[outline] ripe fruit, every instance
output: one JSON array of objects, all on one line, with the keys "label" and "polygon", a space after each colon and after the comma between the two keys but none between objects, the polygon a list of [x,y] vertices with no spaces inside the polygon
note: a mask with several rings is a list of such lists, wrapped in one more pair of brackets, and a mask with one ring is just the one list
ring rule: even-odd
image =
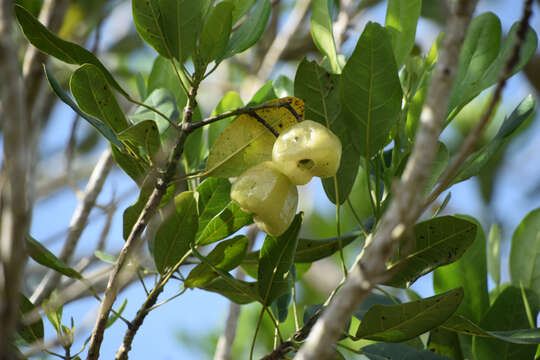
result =
[{"label": "ripe fruit", "polygon": [[288,176],[292,183],[298,185],[303,185],[309,182],[314,175],[323,178],[334,176],[339,168],[342,149],[341,142],[337,136],[324,126],[316,122],[309,120],[305,120],[286,129],[276,140],[273,147],[272,158],[278,169],[287,176]]},{"label": "ripe fruit", "polygon": [[298,201],[298,194],[296,186],[282,173],[277,168],[272,162],[266,161],[250,168],[240,175],[231,187],[231,199],[241,207],[243,211],[253,214],[253,218],[259,229],[272,236],[279,236],[288,228],[291,223],[296,212]]}]

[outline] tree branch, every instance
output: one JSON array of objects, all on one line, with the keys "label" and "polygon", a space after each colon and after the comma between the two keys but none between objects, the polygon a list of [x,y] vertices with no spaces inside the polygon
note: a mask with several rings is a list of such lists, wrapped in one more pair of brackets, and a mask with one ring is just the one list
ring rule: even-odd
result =
[{"label": "tree branch", "polygon": [[[46,61],[46,54],[39,52],[34,46],[29,46],[25,54],[23,62],[23,69],[24,85],[27,92],[26,102],[29,109],[33,107],[41,91],[41,84],[44,77],[42,66]],[[63,23],[65,13],[70,4],[69,0],[45,0],[42,6],[39,17],[39,21],[45,26],[53,32],[58,31]]]},{"label": "tree branch", "polygon": [[[60,254],[59,259],[66,263],[70,262],[78,242],[83,232],[87,225],[90,213],[94,206],[97,198],[101,192],[114,163],[110,149],[108,149],[103,152],[90,177],[82,198],[74,212],[68,230],[67,237]],[[48,297],[57,286],[62,274],[50,269],[32,295],[31,300],[34,303],[41,303],[44,299]]]},{"label": "tree branch", "polygon": [[187,104],[184,110],[183,119],[181,124],[182,128],[180,132],[171,156],[166,167],[165,171],[159,172],[154,189],[123,247],[115,264],[112,272],[109,278],[108,284],[102,301],[91,337],[87,360],[98,360],[100,347],[103,340],[103,335],[110,311],[117,297],[119,289],[119,285],[118,281],[120,272],[122,268],[126,263],[131,254],[140,244],[141,236],[143,232],[155,213],[161,200],[165,193],[169,184],[173,179],[184,148],[184,143],[189,133],[185,129],[191,121],[194,109],[196,105],[196,96],[200,79],[195,79],[193,86],[190,91]]},{"label": "tree branch", "polygon": [[256,77],[259,81],[263,81],[269,77],[272,70],[280,58],[290,39],[297,30],[309,7],[311,1],[307,0],[300,0],[297,1],[286,22],[283,28],[275,38],[266,54],[257,74]]},{"label": "tree branch", "polygon": [[429,89],[426,104],[421,116],[421,123],[417,134],[414,148],[400,182],[394,185],[394,198],[389,208],[383,217],[375,234],[366,240],[366,244],[357,262],[352,268],[346,281],[315,325],[305,343],[297,354],[296,359],[305,360],[328,358],[331,354],[333,345],[342,333],[344,325],[373,287],[385,278],[385,264],[397,242],[415,222],[416,209],[420,206],[419,195],[424,184],[430,173],[439,135],[446,117],[446,111],[450,94],[455,76],[460,49],[465,37],[477,1],[460,0],[454,3],[454,8],[448,24],[448,30],[442,45]]},{"label": "tree branch", "polygon": [[31,139],[28,135],[34,128],[25,103],[25,93],[17,59],[17,48],[14,42],[13,25],[13,1],[0,0],[0,84],[9,85],[2,88],[3,150],[3,178],[1,182],[1,205],[0,261],[0,359],[15,359],[16,355],[13,350],[12,341],[18,317],[19,290],[24,266],[27,257],[25,245],[25,237],[30,225],[32,204],[31,156],[27,150],[30,146]]}]

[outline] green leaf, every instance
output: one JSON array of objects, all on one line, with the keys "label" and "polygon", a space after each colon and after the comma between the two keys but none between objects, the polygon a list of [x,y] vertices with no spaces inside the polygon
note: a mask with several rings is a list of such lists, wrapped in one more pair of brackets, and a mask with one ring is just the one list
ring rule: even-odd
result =
[{"label": "green leaf", "polygon": [[195,46],[195,43],[202,24],[204,6],[202,1],[182,0],[133,0],[132,5],[133,17],[137,31],[142,39],[155,49],[160,55],[168,59],[176,59],[182,63],[190,56]]},{"label": "green leaf", "polygon": [[174,266],[187,253],[190,248],[190,244],[194,241],[198,225],[197,202],[194,192],[190,191],[185,191],[175,197],[174,201],[175,205],[174,211],[160,225],[155,235],[154,258],[157,268],[160,273],[164,273],[169,268]]},{"label": "green leaf", "polygon": [[385,26],[392,38],[392,45],[398,69],[402,66],[406,57],[410,54],[414,46],[417,24],[420,16],[422,4],[422,0],[410,0],[406,1],[398,0],[389,0],[386,15]]},{"label": "green leaf", "polygon": [[430,351],[424,350],[419,350],[405,344],[393,343],[377,343],[360,348],[364,356],[371,360],[386,360],[390,359],[395,360],[450,360],[449,358],[435,354]]},{"label": "green leaf", "polygon": [[288,285],[288,291],[287,291],[276,299],[271,305],[272,312],[276,317],[279,323],[282,323],[286,321],[288,314],[288,308],[290,304],[292,297],[292,292],[291,288],[292,286],[292,282],[291,277],[287,277]]},{"label": "green leaf", "polygon": [[[148,97],[144,100],[144,104],[152,107],[158,110],[169,118],[171,121],[176,122],[180,116],[176,104],[175,96],[168,90],[164,88],[153,89]],[[163,140],[169,139],[168,138],[174,130],[169,121],[168,121],[154,111],[140,105],[136,110],[134,114],[128,116],[135,123],[139,123],[146,120],[152,120],[156,123],[160,135]]]},{"label": "green leaf", "polygon": [[116,263],[117,257],[113,255],[105,253],[105,252],[99,250],[95,250],[97,251],[94,251],[94,256],[105,263],[114,264]]},{"label": "green leaf", "polygon": [[[414,242],[410,243],[407,242],[401,245],[395,254],[388,268],[390,271],[395,270],[394,274],[390,280],[384,284],[397,287],[408,287],[421,276],[427,274],[440,266],[449,264],[459,259],[471,245],[475,239],[477,231],[477,225],[472,222],[451,216],[438,217],[416,224],[413,230],[414,236]],[[409,250],[407,257],[401,257],[400,253],[406,249]]]},{"label": "green leaf", "polygon": [[42,6],[43,0],[15,0],[14,3],[23,7],[29,11],[32,15],[36,17],[38,16]]},{"label": "green leaf", "polygon": [[247,304],[256,301],[260,301],[258,290],[257,282],[248,282],[236,279],[231,276],[227,279],[220,277],[201,287],[201,289],[221,294],[237,304]]},{"label": "green leaf", "polygon": [[100,120],[104,123],[111,127],[114,132],[118,133],[127,128],[129,124],[125,116],[109,86],[103,73],[98,67],[92,64],[84,64],[73,73],[70,80],[70,88],[72,93],[80,108],[86,113]]},{"label": "green leaf", "polygon": [[[497,223],[493,223],[490,229],[488,237],[488,245],[487,260],[488,272],[496,285],[500,284],[501,276],[500,272],[501,260],[500,248],[501,246],[501,226]],[[527,286],[526,283],[522,285]]]},{"label": "green leaf", "polygon": [[262,0],[247,17],[245,21],[233,34],[229,40],[227,47],[224,54],[220,58],[215,61],[218,63],[234,55],[245,51],[258,41],[265,29],[271,12],[271,3],[267,0]]},{"label": "green leaf", "polygon": [[82,275],[70,267],[61,260],[59,259],[38,241],[28,234],[26,237],[27,250],[29,255],[33,260],[42,265],[49,268],[54,270],[62,274],[71,278],[78,279],[82,279]]},{"label": "green leaf", "polygon": [[109,319],[107,321],[106,328],[110,327],[111,326],[118,320],[120,315],[122,315],[123,311],[124,311],[128,301],[127,297],[122,303],[116,312],[110,315]]},{"label": "green leaf", "polygon": [[227,0],[232,3],[233,3],[234,7],[233,12],[233,23],[235,23],[248,13],[251,8],[256,4],[257,0]]},{"label": "green leaf", "polygon": [[[184,145],[184,149],[183,156],[186,160],[188,165],[185,170],[188,172],[192,172],[202,170],[201,162],[208,156],[208,148],[205,142],[206,138],[204,131],[205,129],[201,127],[197,129],[190,134],[185,141]],[[194,122],[199,122],[202,118],[199,107],[196,107],[193,113],[192,120]]]},{"label": "green leaf", "polygon": [[[224,113],[224,112],[236,109],[244,106],[244,104],[238,93],[233,91],[230,91],[225,94],[216,107],[210,116],[213,116]],[[224,130],[236,117],[230,117],[230,118],[221,120],[213,123],[207,126],[208,132],[208,147],[211,148],[215,142],[218,137]]]},{"label": "green leaf", "polygon": [[155,174],[152,173],[147,176],[141,186],[140,192],[136,202],[127,208],[126,209],[123,214],[123,236],[125,240],[127,240],[131,232],[134,225],[138,219],[148,200],[154,188],[155,182]]},{"label": "green leaf", "polygon": [[487,288],[486,240],[482,227],[474,218],[460,215],[459,218],[471,221],[477,224],[476,238],[472,244],[458,261],[446,266],[438,268],[433,272],[433,286],[436,293],[444,292],[457,286],[463,286],[465,293],[464,299],[457,313],[475,321],[479,322],[489,305],[489,300]]},{"label": "green leaf", "polygon": [[[42,319],[39,318],[31,324],[17,329],[17,333],[21,336],[23,340],[30,344],[43,339],[44,335],[44,328]],[[21,319],[23,315],[31,312],[36,309],[35,305],[31,303],[29,299],[25,297],[22,293],[20,293],[19,304],[19,316]]]},{"label": "green leaf", "polygon": [[[514,23],[500,48],[500,23],[494,14],[487,13],[478,17],[472,22],[464,44],[464,50],[460,55],[460,61],[458,67],[458,77],[451,95],[449,106],[449,119],[453,118],[462,108],[482,91],[495,84],[501,75],[508,59],[512,52],[516,39],[519,22]],[[528,62],[536,50],[538,40],[535,31],[529,27],[520,51],[519,61],[512,70],[510,76],[521,70]]]},{"label": "green leaf", "polygon": [[328,57],[333,74],[339,74],[341,71],[338,61],[336,46],[333,35],[332,22],[329,6],[329,0],[314,0],[312,3],[312,13],[310,23],[310,29],[313,40],[315,44],[321,53]]},{"label": "green leaf", "polygon": [[199,195],[198,201],[199,211],[199,228],[196,236],[197,242],[209,222],[217,215],[224,210],[231,201],[230,198],[231,183],[226,179],[218,178],[210,178],[212,177],[206,179],[196,188]]},{"label": "green leaf", "polygon": [[354,51],[344,68],[341,77],[340,95],[343,106],[344,116],[350,133],[356,136],[353,142],[354,147],[364,156],[370,157],[380,150],[387,144],[391,129],[397,121],[401,110],[402,90],[392,49],[391,38],[383,27],[375,23],[368,23],[358,42]]},{"label": "green leaf", "polygon": [[354,316],[361,321],[365,315],[373,306],[378,305],[386,305],[390,306],[396,304],[387,296],[378,294],[370,292],[366,298],[362,302],[359,307],[355,311]]},{"label": "green leaf", "polygon": [[273,100],[277,98],[277,96],[274,90],[273,81],[269,80],[271,81],[267,81],[264,85],[260,87],[247,104],[246,106],[258,105],[259,104]]},{"label": "green leaf", "polygon": [[404,341],[415,337],[445,322],[457,309],[463,298],[463,289],[459,288],[448,292],[425,299],[397,305],[375,305],[364,316],[356,334],[356,338],[381,341],[398,342]]},{"label": "green leaf", "polygon": [[448,150],[443,142],[439,142],[436,156],[433,161],[432,170],[426,182],[425,187],[425,194],[427,195],[433,188],[437,183],[440,177],[446,169],[450,159],[450,155]]},{"label": "green leaf", "polygon": [[199,42],[199,54],[200,60],[203,64],[207,64],[223,55],[227,47],[232,25],[232,13],[234,6],[228,2],[223,2],[216,5],[211,11],[202,30]]},{"label": "green leaf", "polygon": [[58,334],[61,334],[62,328],[63,306],[58,306],[58,298],[59,294],[57,290],[54,290],[51,295],[48,299],[44,299],[42,306],[46,314],[47,318]]},{"label": "green leaf", "polygon": [[278,237],[267,236],[260,251],[258,274],[259,294],[263,301],[263,305],[267,306],[288,290],[288,282],[287,277],[293,262],[294,256],[298,241],[298,234],[301,226],[303,214],[296,215],[290,227],[285,233]]},{"label": "green leaf", "polygon": [[[298,67],[295,78],[295,95],[304,100],[305,108],[305,118],[318,122],[328,127],[340,138],[342,145],[342,154],[341,163],[336,176],[338,187],[339,203],[343,204],[351,192],[359,168],[360,154],[353,145],[353,140],[341,111],[341,105],[339,96],[340,76],[330,74],[316,63],[303,59]],[[334,178],[321,179],[329,201],[336,202]]]},{"label": "green leaf", "polygon": [[430,330],[429,339],[427,345],[427,349],[432,352],[436,354],[446,356],[452,359],[457,360],[463,360],[464,358],[462,353],[459,339],[458,334],[440,327]]},{"label": "green leaf", "polygon": [[532,96],[530,95],[520,102],[520,103],[503,123],[495,137],[484,147],[471,155],[466,159],[464,164],[459,172],[453,180],[453,184],[469,179],[470,177],[478,175],[482,169],[504,146],[510,139],[512,134],[516,131],[523,122],[530,118],[534,111],[536,103]]},{"label": "green leaf", "polygon": [[294,95],[294,84],[292,80],[287,76],[283,75],[279,75],[272,83],[274,90],[275,93],[278,98],[280,98]]},{"label": "green leaf", "polygon": [[530,211],[517,227],[512,237],[512,242],[510,254],[510,268],[511,282],[516,286],[524,286],[531,289],[540,296],[540,260],[538,256],[538,250],[540,246],[540,208]]},{"label": "green leaf", "polygon": [[[302,269],[301,265],[311,265],[312,262],[328,257],[332,255],[339,250],[339,243],[337,237],[325,239],[317,240],[299,238],[297,246],[294,261],[297,272],[297,274],[300,274],[308,269]],[[258,250],[247,254],[242,264],[242,267],[247,274],[251,276],[257,277],[258,267],[258,263],[260,251]],[[349,233],[342,235],[342,246],[345,247],[357,239],[364,241],[364,237],[362,231],[353,231]],[[302,277],[298,275],[298,278]]]},{"label": "green leaf", "polygon": [[139,148],[143,151],[139,153],[145,158],[148,158],[150,164],[153,157],[157,154],[161,147],[159,132],[156,122],[152,120],[144,120],[129,127],[118,134],[118,138],[125,143],[131,145],[130,148]]},{"label": "green leaf", "polygon": [[111,151],[114,159],[121,169],[135,181],[139,186],[143,181],[148,169],[148,164],[145,162],[135,158],[131,155],[118,149],[114,146],[111,146]]},{"label": "green leaf", "polygon": [[[215,267],[224,271],[229,271],[237,267],[242,261],[246,253],[248,245],[248,238],[242,235],[240,235],[220,243],[206,256],[208,261],[214,265]],[[207,264],[201,263],[192,270],[184,282],[184,286],[188,288],[201,287],[210,282],[220,275]]]},{"label": "green leaf", "polygon": [[242,211],[238,205],[232,202],[230,202],[225,209],[211,219],[197,238],[196,243],[200,245],[206,245],[223,239],[239,230],[244,226],[253,223],[252,216]]},{"label": "green leaf", "polygon": [[174,66],[178,67],[180,66],[177,61],[172,61],[161,56],[157,56],[153,64],[151,72],[148,79],[148,86],[147,90],[150,94],[156,90],[161,88],[165,88],[171,93],[172,93],[176,101],[176,109],[183,109],[187,102],[187,96],[178,78],[179,74],[185,86],[187,87],[188,81],[183,77],[183,73],[180,72],[176,73]]},{"label": "green leaf", "polygon": [[84,119],[100,133],[113,145],[122,150],[126,149],[124,146],[116,136],[109,126],[98,120],[90,116],[83,112],[64,90],[54,76],[44,64],[44,68],[46,75],[46,77],[52,89],[57,96],[67,105],[80,116]]},{"label": "green leaf", "polygon": [[[321,240],[299,239],[296,250],[294,260],[295,263],[310,263],[330,256],[339,250],[339,242],[337,237]],[[357,239],[365,240],[362,231],[354,231],[352,232],[341,236],[341,244],[343,248]]]},{"label": "green leaf", "polygon": [[461,334],[478,337],[498,339],[509,343],[520,344],[536,344],[540,343],[540,328],[534,328],[516,329],[505,331],[491,331],[485,330],[463,316],[454,315],[443,324],[441,326],[443,329]]},{"label": "green leaf", "polygon": [[130,98],[126,91],[120,86],[110,73],[93,53],[78,45],[61,39],[50,31],[25,9],[18,5],[14,5],[15,14],[24,34],[30,43],[42,52],[69,64],[75,64],[82,65],[86,63],[94,65],[100,69],[108,83],[125,97]]},{"label": "green leaf", "polygon": [[[496,299],[480,323],[480,327],[492,330],[511,330],[528,328],[529,324],[520,288],[511,286],[505,289]],[[480,360],[497,359],[532,359],[536,351],[536,345],[530,345],[514,344],[495,339],[476,337],[473,340],[473,351],[476,359]],[[533,313],[536,314],[540,308],[538,296],[533,292],[527,289],[526,293],[527,301]]]},{"label": "green leaf", "polygon": [[449,109],[454,109],[467,98],[467,90],[472,86],[476,85],[484,75],[486,70],[498,55],[501,41],[501,26],[499,18],[491,12],[487,12],[476,17],[472,20],[467,32],[466,37],[461,50],[458,65],[458,70],[455,80],[449,103]]}]

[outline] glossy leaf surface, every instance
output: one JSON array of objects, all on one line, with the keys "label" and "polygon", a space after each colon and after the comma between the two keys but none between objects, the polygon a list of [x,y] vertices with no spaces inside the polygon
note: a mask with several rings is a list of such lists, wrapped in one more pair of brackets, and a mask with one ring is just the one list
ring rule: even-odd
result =
[{"label": "glossy leaf surface", "polygon": [[[480,224],[473,218],[466,216],[458,216],[461,218],[477,224],[476,236],[472,244],[459,260],[449,265],[437,268],[433,273],[433,285],[436,293],[447,291],[458,286],[463,286],[465,293],[463,301],[457,313],[466,317],[478,323],[489,306],[489,301],[487,287],[486,241],[484,232]],[[462,280],[467,278],[467,282]]]},{"label": "glossy leaf surface", "polygon": [[[464,219],[451,216],[438,217],[416,224],[413,229],[414,237],[414,241],[411,245],[405,244],[401,245],[394,257],[389,266],[389,270],[395,269],[395,274],[384,284],[397,287],[408,287],[417,279],[421,276],[430,272],[440,266],[452,263],[460,258],[471,245],[475,239],[477,230],[476,224]],[[407,247],[411,246],[407,256],[403,258],[398,254]]]},{"label": "glossy leaf surface", "polygon": [[287,277],[294,259],[294,255],[298,241],[298,234],[302,221],[302,215],[298,214],[294,219],[290,227],[282,235],[277,237],[267,236],[260,251],[258,273],[259,295],[263,301],[263,305],[269,305],[281,295],[287,291],[288,287],[288,282]]},{"label": "glossy leaf surface", "polygon": [[[224,271],[229,271],[237,267],[242,261],[246,253],[248,244],[248,240],[245,236],[241,235],[220,243],[206,256],[208,261],[214,265],[215,267]],[[196,287],[201,287],[210,282],[214,279],[219,276],[208,264],[202,263],[193,268],[184,282],[184,286],[189,288]]]},{"label": "glossy leaf surface", "polygon": [[399,80],[390,37],[385,29],[376,23],[368,23],[358,42],[354,51],[343,70],[341,76],[340,92],[343,109],[348,129],[355,137],[352,143],[362,155],[370,157],[385,146],[388,141],[391,129],[397,121],[401,109],[402,95],[402,88]]},{"label": "glossy leaf surface", "polygon": [[459,288],[449,292],[413,302],[396,305],[375,305],[364,316],[356,334],[356,338],[382,341],[399,342],[411,339],[445,322],[457,309],[463,298],[463,289]]}]

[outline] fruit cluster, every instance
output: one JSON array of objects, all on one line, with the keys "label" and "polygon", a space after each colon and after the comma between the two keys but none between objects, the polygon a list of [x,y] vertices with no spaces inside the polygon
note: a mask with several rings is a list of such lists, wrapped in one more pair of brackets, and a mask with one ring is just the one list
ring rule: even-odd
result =
[{"label": "fruit cluster", "polygon": [[231,188],[231,199],[241,207],[243,211],[253,214],[253,218],[259,229],[272,236],[279,236],[288,228],[292,221],[296,212],[298,201],[298,193],[296,185],[303,185],[308,183],[313,176],[325,178],[334,176],[339,168],[342,148],[339,138],[326,127],[316,122],[309,120],[305,120],[288,128],[281,133],[274,143],[272,154],[272,161],[267,161],[252,167],[241,174]]}]

